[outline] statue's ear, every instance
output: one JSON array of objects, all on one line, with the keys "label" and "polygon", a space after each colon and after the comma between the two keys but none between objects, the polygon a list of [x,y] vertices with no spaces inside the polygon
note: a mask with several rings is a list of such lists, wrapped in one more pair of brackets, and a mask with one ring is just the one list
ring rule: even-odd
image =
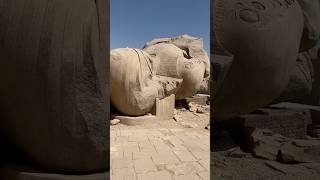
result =
[{"label": "statue's ear", "polygon": [[183,51],[183,56],[187,59],[191,59],[192,57],[190,54],[190,49],[188,46],[186,49],[182,49]]}]

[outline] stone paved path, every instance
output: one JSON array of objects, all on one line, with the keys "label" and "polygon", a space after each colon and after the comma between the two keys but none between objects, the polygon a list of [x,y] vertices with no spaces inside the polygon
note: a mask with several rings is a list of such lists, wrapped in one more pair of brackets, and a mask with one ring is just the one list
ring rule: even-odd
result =
[{"label": "stone paved path", "polygon": [[210,135],[208,130],[185,128],[175,126],[171,127],[161,127],[152,126],[148,127],[144,126],[140,127],[134,126],[127,126],[119,124],[110,128],[111,136],[110,145],[111,180],[209,180],[210,166]]}]

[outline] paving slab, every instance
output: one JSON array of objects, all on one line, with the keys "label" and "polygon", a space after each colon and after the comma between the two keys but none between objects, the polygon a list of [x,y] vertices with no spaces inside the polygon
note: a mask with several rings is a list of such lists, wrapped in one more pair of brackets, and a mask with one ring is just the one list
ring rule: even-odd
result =
[{"label": "paving slab", "polygon": [[210,134],[208,130],[203,129],[187,128],[174,124],[174,120],[163,120],[158,124],[145,124],[132,126],[121,124],[110,127],[111,134],[110,138],[115,140],[110,141],[111,151],[111,172],[112,170],[111,180],[125,179],[126,180],[178,180],[182,179],[189,180],[209,180],[210,164]]}]

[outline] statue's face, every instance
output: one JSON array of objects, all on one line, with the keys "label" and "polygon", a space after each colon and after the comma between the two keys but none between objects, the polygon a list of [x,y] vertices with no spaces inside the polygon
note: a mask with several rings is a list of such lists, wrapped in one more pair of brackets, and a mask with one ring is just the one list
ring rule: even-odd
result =
[{"label": "statue's face", "polygon": [[176,94],[176,98],[180,99],[191,96],[199,90],[202,84],[203,80],[207,77],[209,73],[205,73],[207,65],[209,66],[209,63],[204,63],[208,61],[208,57],[200,52],[189,50],[188,47],[179,47],[173,44],[169,43],[159,43],[145,48],[144,51],[150,54],[154,54],[159,60],[158,70],[157,74],[163,76],[175,78],[183,79],[181,86]]}]

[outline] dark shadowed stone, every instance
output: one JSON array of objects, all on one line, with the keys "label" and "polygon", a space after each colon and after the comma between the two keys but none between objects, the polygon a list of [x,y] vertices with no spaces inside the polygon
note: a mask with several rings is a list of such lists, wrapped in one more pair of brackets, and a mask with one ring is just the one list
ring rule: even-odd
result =
[{"label": "dark shadowed stone", "polygon": [[314,80],[314,71],[313,66],[309,52],[303,52],[299,54],[299,55],[295,65],[291,73],[287,88],[282,92],[280,96],[276,101],[281,102],[281,101],[285,101],[301,103],[309,103],[309,96],[311,96],[312,89],[312,85]]},{"label": "dark shadowed stone", "polygon": [[284,137],[269,130],[260,129],[256,129],[250,133],[245,134],[244,132],[242,135],[242,141],[239,141],[238,144],[243,149],[247,149],[247,151],[251,152],[255,157],[274,161],[278,161],[284,163],[303,163],[320,162],[320,146],[318,145],[320,142],[319,140],[301,140],[291,139]]},{"label": "dark shadowed stone", "polygon": [[247,22],[252,23],[259,21],[259,17],[257,13],[254,11],[246,9],[242,10],[241,10],[239,15],[242,20]]},{"label": "dark shadowed stone", "polygon": [[300,47],[302,51],[307,50],[313,47],[318,41],[320,37],[320,1],[316,0],[298,0],[299,3],[303,11],[304,17],[304,29],[303,36],[302,38]]},{"label": "dark shadowed stone", "polygon": [[[294,66],[298,53],[303,30],[303,15],[302,10],[297,1],[290,1],[279,0],[279,4],[268,1],[259,1],[253,4],[251,0],[215,0],[213,6],[213,38],[220,46],[220,53],[222,48],[233,56],[233,61],[224,79],[216,93],[214,103],[215,107],[213,115],[217,121],[228,120],[240,115],[246,114],[267,105],[276,99],[286,87],[290,77],[290,71]],[[279,42],[274,40],[279,38]]]},{"label": "dark shadowed stone", "polygon": [[[280,133],[282,135],[286,137],[293,138],[304,138],[307,133],[307,125],[312,123],[310,111],[307,107],[302,106],[300,109],[298,105],[294,107],[290,107],[289,104],[287,108],[261,108],[249,114],[241,116],[244,122],[244,126],[249,127],[254,127],[264,129],[269,129],[276,133]],[[281,107],[282,105],[280,104],[276,107]]]},{"label": "dark shadowed stone", "polygon": [[71,171],[80,172],[87,172],[107,170],[109,159],[108,147],[109,149],[108,116],[108,60],[108,37],[107,28],[108,0],[54,0],[0,0],[0,79],[1,83],[0,92],[0,131],[31,160],[45,169],[67,172]]}]

